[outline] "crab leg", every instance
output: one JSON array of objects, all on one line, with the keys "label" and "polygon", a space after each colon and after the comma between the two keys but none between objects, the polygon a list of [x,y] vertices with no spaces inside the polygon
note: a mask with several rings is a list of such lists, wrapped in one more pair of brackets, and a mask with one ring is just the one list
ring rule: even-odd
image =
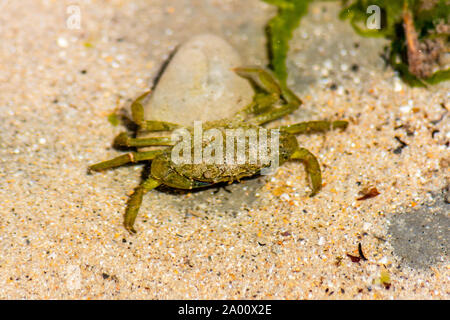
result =
[{"label": "crab leg", "polygon": [[282,91],[281,87],[272,75],[267,71],[263,69],[256,67],[240,67],[233,70],[240,76],[250,80],[253,84],[267,92],[276,94],[281,95]]},{"label": "crab leg", "polygon": [[280,100],[280,96],[282,91],[279,85],[270,73],[263,69],[255,67],[242,67],[234,69],[237,74],[249,80],[254,86],[257,91],[264,91],[255,93],[255,95],[252,102],[235,115],[238,117],[245,118],[248,114],[253,114],[257,115],[268,110],[273,105]]},{"label": "crab leg", "polygon": [[280,127],[279,129],[293,134],[303,134],[315,132],[323,132],[334,129],[339,128],[345,129],[348,125],[348,121],[309,121],[307,122],[301,122],[296,124],[285,126]]},{"label": "crab leg", "polygon": [[[236,68],[235,70],[237,74],[250,80],[258,87],[269,93],[262,97],[255,94],[254,102],[242,110],[238,115],[247,114],[258,110],[260,111],[268,108],[270,109],[251,120],[260,125],[282,117],[295,111],[303,102],[288,88],[279,84],[275,78],[267,71],[256,67],[243,67],[241,68]],[[273,103],[278,101],[280,96],[288,103],[278,108],[269,108]],[[258,108],[259,103],[261,103],[261,107]]]},{"label": "crab leg", "polygon": [[255,122],[259,125],[261,125],[274,120],[278,119],[295,111],[299,107],[301,103],[289,103],[281,107],[276,109],[272,109],[256,117],[254,121]]},{"label": "crab leg", "polygon": [[152,160],[163,152],[163,150],[153,150],[155,151],[139,152],[130,152],[109,160],[104,161],[93,165],[89,167],[89,171],[100,171],[116,167],[121,166],[128,163],[134,163],[147,160]]},{"label": "crab leg", "polygon": [[310,196],[314,196],[321,188],[322,184],[321,171],[319,163],[317,159],[311,152],[304,148],[300,148],[295,151],[292,155],[290,159],[303,161],[306,167],[306,171],[310,178],[312,186],[312,192]]},{"label": "crab leg", "polygon": [[253,101],[236,114],[236,117],[240,117],[243,121],[247,115],[252,114],[257,115],[268,111],[274,104],[280,100],[279,95],[275,94],[262,93],[260,92],[255,94]]},{"label": "crab leg", "polygon": [[144,109],[142,103],[143,100],[149,95],[151,91],[148,91],[140,96],[132,103],[131,108],[133,121],[139,126],[141,130],[150,131],[170,131],[180,127],[179,125],[167,122],[150,120],[144,120]]},{"label": "crab leg", "polygon": [[283,86],[282,91],[282,97],[286,100],[287,104],[283,105],[279,108],[270,110],[267,112],[256,117],[255,120],[259,125],[278,119],[295,111],[302,104],[302,100],[295,95],[295,93],[288,88]]},{"label": "crab leg", "polygon": [[179,125],[167,122],[152,120],[147,120],[149,121],[144,121],[139,124],[141,130],[152,132],[161,131],[171,131],[173,130],[182,127]]},{"label": "crab leg", "polygon": [[141,138],[130,138],[126,132],[122,132],[116,137],[114,141],[114,145],[118,146],[127,147],[135,147],[160,146],[169,146],[174,145],[170,137],[163,137]]},{"label": "crab leg", "polygon": [[148,178],[136,188],[134,192],[130,197],[128,201],[126,210],[124,216],[124,225],[127,230],[131,233],[137,233],[133,226],[137,216],[139,209],[141,205],[144,194],[157,187],[162,183],[152,178]]}]

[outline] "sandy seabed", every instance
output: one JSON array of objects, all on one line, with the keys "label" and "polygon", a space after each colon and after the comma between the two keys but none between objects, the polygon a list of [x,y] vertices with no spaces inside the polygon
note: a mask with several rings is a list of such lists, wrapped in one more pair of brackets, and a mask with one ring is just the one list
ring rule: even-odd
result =
[{"label": "sandy seabed", "polygon": [[[205,30],[225,38],[238,50],[247,64],[266,65],[264,25],[275,13],[274,8],[260,1],[162,1],[54,1],[22,0],[0,2],[0,33],[0,298],[5,299],[236,299],[450,299],[448,250],[449,246],[448,188],[449,174],[449,87],[446,83],[427,89],[407,87],[380,58],[384,40],[359,38],[347,24],[337,19],[338,7],[333,4],[315,4],[294,35],[288,61],[290,86],[304,101],[302,108],[277,123],[287,124],[310,119],[348,119],[351,123],[346,131],[300,136],[298,141],[317,155],[323,170],[324,187],[316,197],[311,198],[303,166],[298,163],[286,163],[274,176],[246,181],[229,187],[229,191],[210,189],[194,193],[176,193],[163,190],[153,191],[146,196],[137,223],[138,235],[130,236],[121,224],[127,198],[140,180],[142,166],[129,166],[94,175],[87,175],[87,166],[120,153],[110,146],[114,136],[123,130],[122,126],[111,126],[106,117],[119,108],[128,108],[131,100],[150,87],[161,66],[178,44]],[[81,9],[80,29],[67,28],[68,7],[75,4]],[[358,202],[362,189],[375,186],[380,194],[373,198]],[[353,262],[349,255],[359,257],[359,243],[367,260]]]}]

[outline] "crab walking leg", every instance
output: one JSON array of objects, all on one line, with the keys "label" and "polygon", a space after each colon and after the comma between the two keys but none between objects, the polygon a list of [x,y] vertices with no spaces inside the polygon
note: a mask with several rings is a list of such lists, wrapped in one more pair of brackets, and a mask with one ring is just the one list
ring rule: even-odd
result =
[{"label": "crab walking leg", "polygon": [[170,131],[180,127],[179,125],[167,122],[161,121],[148,120],[148,121],[144,119],[144,108],[142,104],[143,100],[149,95],[151,91],[147,91],[136,99],[131,105],[132,117],[133,121],[139,126],[141,130],[150,131]]},{"label": "crab walking leg", "polygon": [[148,179],[144,181],[141,185],[136,188],[134,192],[130,197],[128,201],[126,210],[124,216],[124,225],[127,230],[132,233],[136,233],[136,231],[133,227],[142,202],[143,196],[149,191],[157,187],[162,183],[152,178],[148,178]]},{"label": "crab walking leg", "polygon": [[300,148],[295,151],[292,155],[290,159],[295,160],[299,160],[304,162],[306,169],[306,171],[310,178],[312,186],[312,192],[310,196],[314,196],[321,188],[322,184],[321,171],[319,163],[316,158],[311,152],[304,148]]},{"label": "crab walking leg", "polygon": [[335,129],[340,128],[345,129],[348,125],[348,121],[309,121],[307,122],[301,122],[296,124],[285,126],[280,127],[279,129],[293,134],[303,134],[315,132],[324,132]]},{"label": "crab walking leg", "polygon": [[236,114],[237,117],[244,117],[250,114],[258,114],[267,110],[271,106],[280,100],[281,90],[279,85],[271,74],[265,70],[255,67],[240,67],[233,70],[240,76],[249,80],[257,87],[266,92],[257,92],[254,96],[253,101]]},{"label": "crab walking leg", "polygon": [[181,126],[176,124],[171,123],[162,121],[151,120],[147,120],[140,123],[140,129],[146,131],[152,132],[161,131],[171,131],[178,128],[181,128]]},{"label": "crab walking leg", "polygon": [[147,91],[134,100],[131,106],[132,118],[134,122],[138,125],[142,125],[141,124],[144,120],[144,109],[142,103],[142,102],[151,92],[152,91]]},{"label": "crab walking leg", "polygon": [[250,114],[258,115],[269,110],[274,104],[280,100],[280,96],[276,94],[260,93],[255,93],[254,97],[252,102],[245,107],[243,109],[236,113],[235,117],[237,117],[243,120]]},{"label": "crab walking leg", "polygon": [[258,109],[258,103],[257,99],[261,97],[255,96],[255,105],[250,104],[242,111],[238,114],[240,115],[254,111],[267,109],[272,104],[278,101],[281,95],[287,103],[281,107],[276,109],[272,108],[256,117],[253,121],[260,125],[265,123],[282,117],[296,110],[303,102],[288,88],[279,84],[273,75],[269,72],[263,69],[255,67],[242,67],[234,69],[237,74],[251,81],[258,87],[262,89],[268,93],[262,102],[262,106]]},{"label": "crab walking leg", "polygon": [[256,67],[240,67],[233,69],[238,75],[251,81],[258,87],[264,90],[269,93],[273,93],[281,96],[282,90],[279,84],[271,74],[267,71],[263,69]]},{"label": "crab walking leg", "polygon": [[131,162],[132,163],[148,160],[152,160],[163,152],[163,150],[152,150],[154,151],[140,152],[130,152],[109,160],[98,163],[91,166],[89,168],[90,171],[100,171],[116,167],[118,167]]},{"label": "crab walking leg", "polygon": [[295,111],[302,104],[302,100],[295,95],[290,89],[286,88],[282,88],[282,95],[285,100],[288,103],[276,109],[272,109],[256,117],[255,117],[254,121],[259,125],[261,125],[274,120],[278,119]]},{"label": "crab walking leg", "polygon": [[118,146],[127,147],[136,147],[159,146],[170,146],[174,145],[170,137],[163,137],[141,138],[130,138],[126,132],[121,132],[114,140],[114,145]]}]

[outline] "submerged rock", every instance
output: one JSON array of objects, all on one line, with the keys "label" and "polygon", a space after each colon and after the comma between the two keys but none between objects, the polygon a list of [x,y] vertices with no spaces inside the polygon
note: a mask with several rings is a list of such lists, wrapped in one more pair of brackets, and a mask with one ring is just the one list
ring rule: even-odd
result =
[{"label": "submerged rock", "polygon": [[389,238],[395,254],[401,258],[409,267],[420,269],[425,269],[437,263],[444,261],[448,261],[448,256],[450,248],[450,219],[449,214],[450,205],[444,200],[442,196],[439,196],[434,203],[423,206],[413,211],[395,214],[390,217]]},{"label": "submerged rock", "polygon": [[224,40],[216,36],[208,34],[202,34],[194,37],[182,45],[175,54],[164,71],[155,89],[144,106],[146,120],[158,120],[171,122],[187,126],[192,125],[194,121],[206,121],[223,119],[231,116],[252,101],[254,92],[248,81],[238,76],[232,69],[241,65],[241,60],[239,55],[233,47]]}]

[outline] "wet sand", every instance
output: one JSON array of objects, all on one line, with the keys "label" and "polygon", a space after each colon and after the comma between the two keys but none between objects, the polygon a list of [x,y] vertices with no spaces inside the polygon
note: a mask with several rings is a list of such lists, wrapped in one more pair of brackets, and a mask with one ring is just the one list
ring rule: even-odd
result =
[{"label": "wet sand", "polygon": [[[125,128],[108,123],[108,115],[120,108],[128,109],[131,100],[152,86],[154,78],[175,47],[192,36],[207,30],[226,39],[239,51],[246,64],[265,66],[266,61],[264,25],[275,12],[273,7],[259,1],[144,1],[110,1],[80,2],[81,29],[67,28],[67,8],[75,2],[23,0],[2,2],[0,64],[0,299],[422,299],[449,299],[449,224],[448,209],[449,153],[448,82],[426,89],[406,87],[380,57],[384,40],[359,38],[347,24],[337,19],[337,7],[333,4],[316,4],[295,33],[288,59],[289,84],[304,101],[303,108],[273,125],[320,119],[349,119],[348,130],[298,137],[300,144],[313,152],[322,164],[324,188],[316,197],[310,198],[304,167],[301,163],[287,163],[273,176],[250,180],[221,189],[189,193],[155,190],[146,196],[136,226],[138,233],[131,237],[122,226],[122,218],[127,198],[140,181],[143,166],[127,166],[99,174],[87,175],[87,165],[119,155],[111,146],[112,138]],[[358,200],[364,188],[376,187],[380,195],[366,200]],[[359,243],[367,260],[357,260]]]}]

